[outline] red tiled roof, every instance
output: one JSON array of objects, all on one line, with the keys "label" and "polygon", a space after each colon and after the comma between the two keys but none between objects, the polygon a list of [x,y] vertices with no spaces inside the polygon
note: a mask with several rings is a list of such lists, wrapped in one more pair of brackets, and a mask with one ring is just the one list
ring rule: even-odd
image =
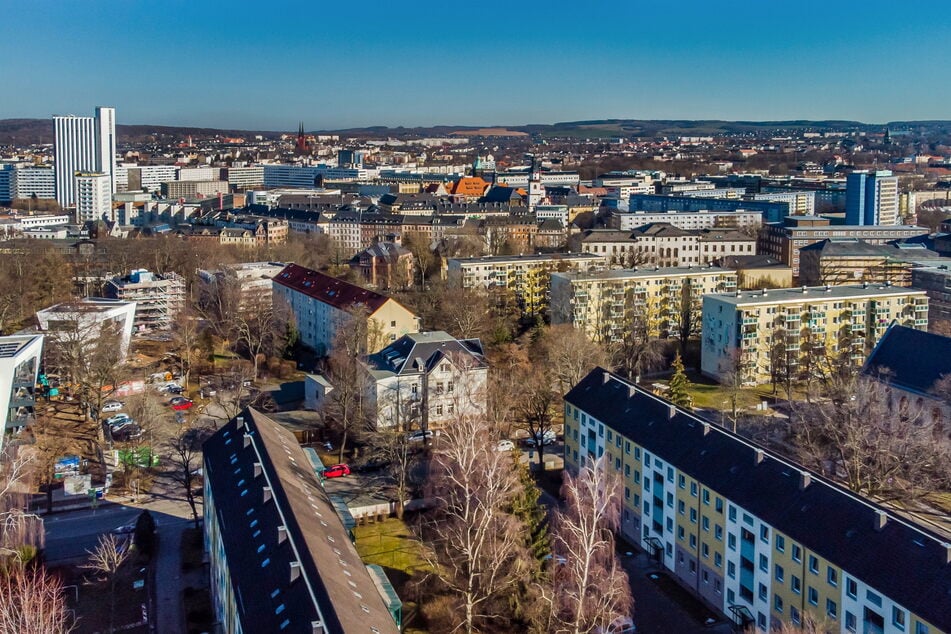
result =
[{"label": "red tiled roof", "polygon": [[346,310],[358,307],[366,307],[372,314],[387,302],[388,297],[337,278],[303,267],[293,264],[288,264],[281,272],[273,278],[274,282],[296,291],[300,292],[341,310]]}]

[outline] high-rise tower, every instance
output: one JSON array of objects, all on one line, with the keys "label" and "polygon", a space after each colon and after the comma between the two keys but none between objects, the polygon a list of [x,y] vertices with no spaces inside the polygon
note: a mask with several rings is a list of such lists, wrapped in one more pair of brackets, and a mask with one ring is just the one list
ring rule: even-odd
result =
[{"label": "high-rise tower", "polygon": [[72,115],[54,115],[54,155],[56,178],[56,198],[58,203],[64,207],[74,206],[76,202],[75,176],[77,172],[90,173],[100,173],[109,175],[111,192],[115,193],[115,155],[116,151],[115,108],[97,107],[95,117],[79,117]]}]

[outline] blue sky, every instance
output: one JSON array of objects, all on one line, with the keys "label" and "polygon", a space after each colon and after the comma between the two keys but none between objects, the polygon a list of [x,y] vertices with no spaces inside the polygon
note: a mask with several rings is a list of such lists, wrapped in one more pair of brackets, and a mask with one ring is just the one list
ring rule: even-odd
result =
[{"label": "blue sky", "polygon": [[894,120],[951,119],[951,69],[946,50],[951,37],[951,2],[729,0],[540,2],[362,1],[316,0],[293,2],[170,0],[0,0],[0,118],[91,112],[95,105],[115,105],[119,122],[295,131],[301,119],[309,130],[373,125],[520,124],[607,118],[768,120],[785,119],[850,119],[876,123]]}]

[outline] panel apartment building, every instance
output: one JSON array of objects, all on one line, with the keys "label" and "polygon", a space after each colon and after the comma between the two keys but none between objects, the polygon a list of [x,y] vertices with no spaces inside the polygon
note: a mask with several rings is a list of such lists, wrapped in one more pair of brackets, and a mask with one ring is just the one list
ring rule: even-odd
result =
[{"label": "panel apartment building", "polygon": [[606,468],[623,480],[621,531],[626,538],[642,547],[682,585],[738,625],[767,632],[781,622],[801,623],[807,613],[821,622],[823,631],[892,634],[939,634],[951,631],[951,545],[942,537],[755,444],[670,403],[598,367],[565,395],[565,468],[575,472],[590,459],[602,458]]},{"label": "panel apartment building", "polygon": [[466,289],[480,289],[507,288],[514,293],[523,311],[529,315],[541,314],[547,309],[549,301],[551,272],[588,271],[605,266],[605,257],[586,253],[554,253],[548,254],[505,256],[492,256],[448,259],[445,271],[446,278],[450,283]]},{"label": "panel apartment building", "polygon": [[679,317],[685,285],[689,285],[692,307],[697,319],[700,315],[702,294],[729,292],[736,288],[737,272],[717,267],[656,267],[650,268],[552,274],[551,291],[551,324],[570,324],[582,330],[594,340],[608,343],[620,341],[628,330],[635,314],[647,321],[649,337],[677,336],[679,332]]},{"label": "panel apartment building", "polygon": [[784,374],[794,374],[806,363],[816,363],[816,347],[822,347],[830,358],[840,361],[846,358],[857,366],[861,365],[892,322],[925,331],[928,323],[928,298],[925,291],[892,286],[862,283],[857,285],[804,287],[706,295],[703,299],[701,346],[701,370],[703,374],[718,381],[723,381],[739,362],[746,382],[763,383],[770,381],[779,363]]}]

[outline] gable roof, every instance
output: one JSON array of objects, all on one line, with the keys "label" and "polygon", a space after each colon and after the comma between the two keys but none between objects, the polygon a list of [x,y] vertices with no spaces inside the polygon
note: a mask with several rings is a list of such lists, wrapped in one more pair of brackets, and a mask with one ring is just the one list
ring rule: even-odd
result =
[{"label": "gable roof", "polygon": [[271,281],[311,297],[341,310],[365,307],[372,313],[384,305],[390,298],[346,281],[294,264],[289,264]]},{"label": "gable roof", "polygon": [[[685,411],[599,367],[591,372],[565,396],[565,401],[594,417],[663,461],[672,465],[835,565],[884,594],[943,631],[951,630],[951,546],[937,535],[848,490],[709,421]],[[878,529],[877,520],[885,516],[885,525]]]},{"label": "gable roof", "polygon": [[[326,632],[341,633],[376,631],[393,634],[399,631],[363,562],[358,555],[335,508],[317,478],[313,467],[291,432],[250,407],[220,429],[203,444],[205,476],[211,491],[227,563],[230,579],[238,609],[236,616],[245,632],[312,632],[314,622],[323,622]],[[300,576],[292,581],[291,571],[293,563],[300,563]],[[278,533],[282,526],[286,531],[284,539]]]},{"label": "gable roof", "polygon": [[443,331],[433,331],[408,334],[376,353],[369,356],[363,361],[373,376],[378,379],[390,376],[418,374],[423,371],[429,372],[444,358],[465,358],[470,368],[487,367],[480,339],[459,340]]},{"label": "gable roof", "polygon": [[863,373],[901,389],[929,396],[935,384],[944,375],[951,374],[951,338],[918,330],[894,323],[884,334],[869,357],[863,369]]}]

